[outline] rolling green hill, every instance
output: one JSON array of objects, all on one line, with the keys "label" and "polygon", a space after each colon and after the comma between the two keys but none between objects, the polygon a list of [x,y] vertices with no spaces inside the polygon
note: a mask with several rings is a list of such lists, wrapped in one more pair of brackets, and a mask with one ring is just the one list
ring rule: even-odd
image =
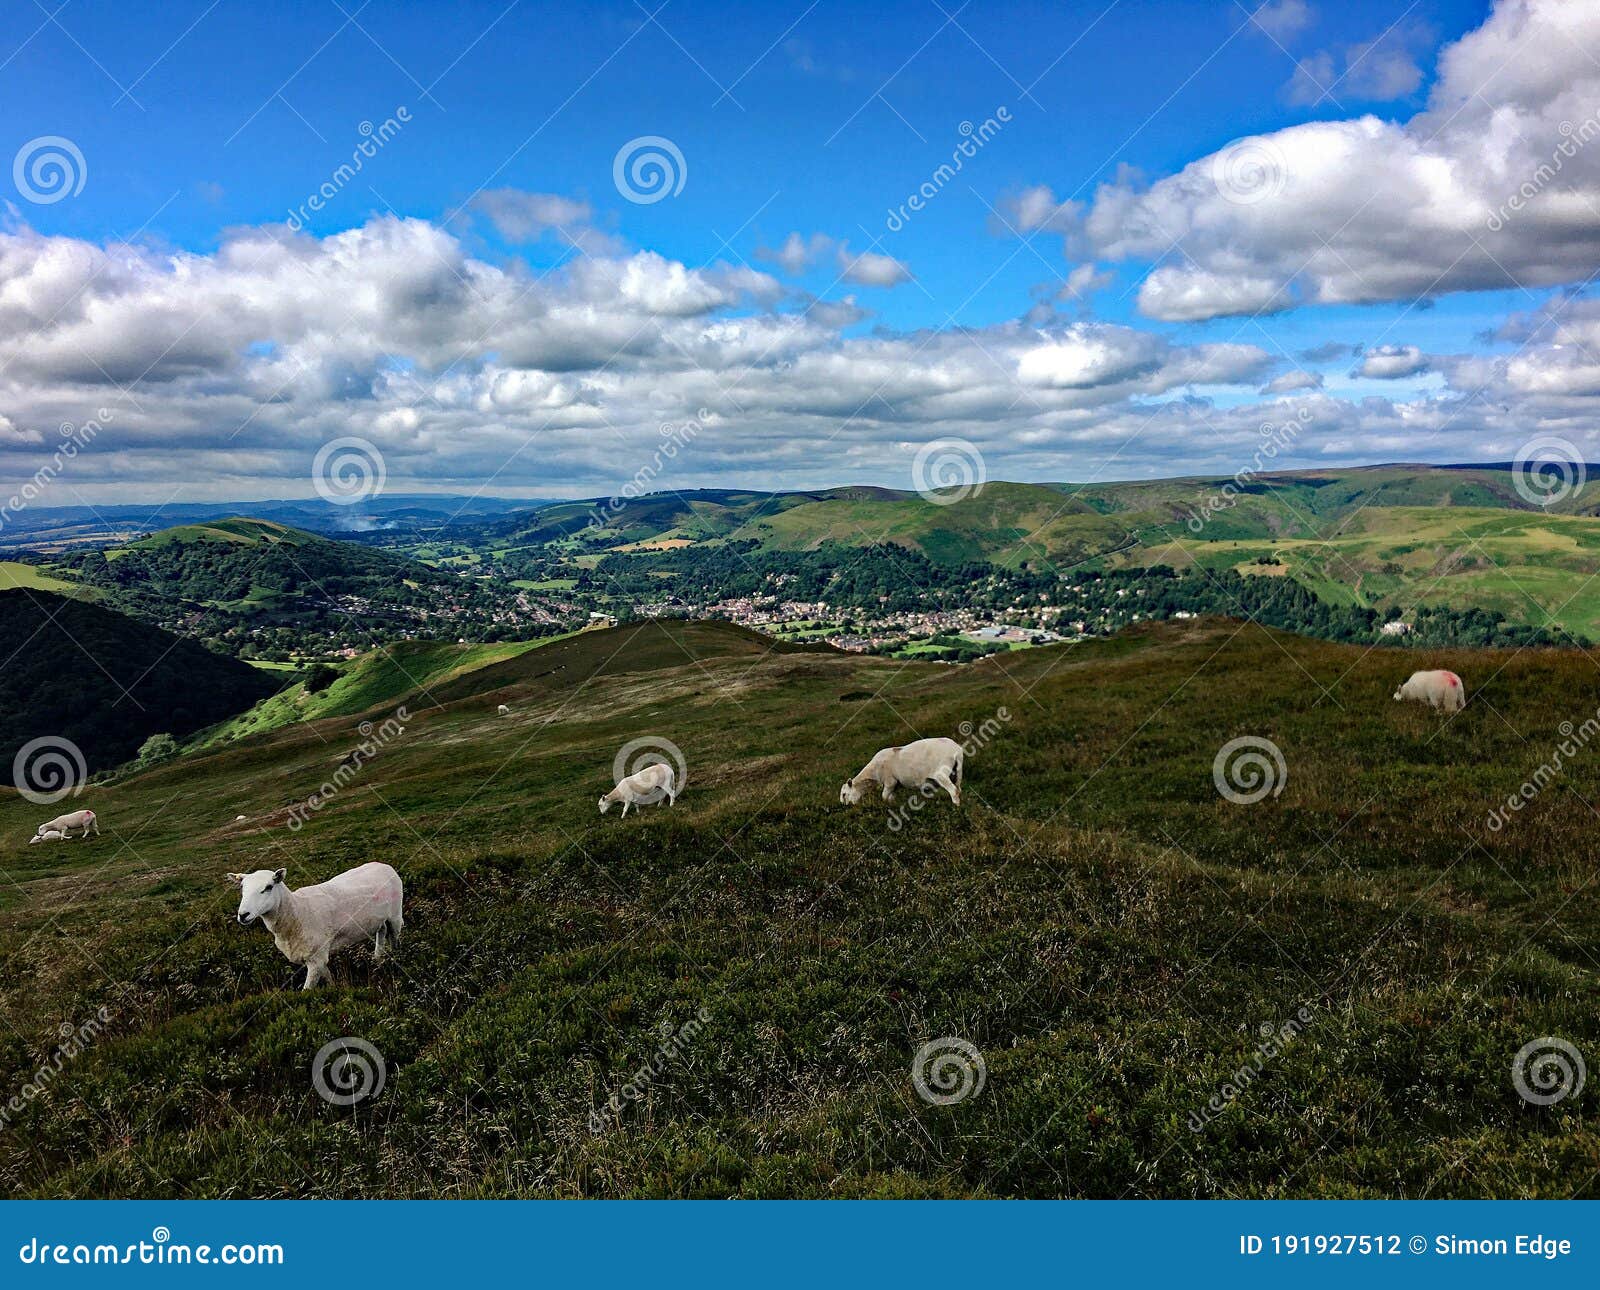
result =
[{"label": "rolling green hill", "polygon": [[[667,549],[714,552],[732,542],[780,552],[883,545],[911,550],[947,568],[980,561],[1011,569],[1143,568],[1161,564],[1293,577],[1331,604],[1410,612],[1418,604],[1492,610],[1519,624],[1596,637],[1600,632],[1600,505],[1586,488],[1543,510],[1520,496],[1507,469],[1397,465],[1335,470],[1263,473],[1240,482],[1225,476],[1087,485],[988,483],[978,493],[949,504],[886,489],[777,494],[719,493],[653,494],[606,512],[589,503],[562,503],[504,523],[487,542],[497,550],[542,550],[585,570],[607,555],[649,556]],[[603,512],[607,524],[588,523]]]},{"label": "rolling green hill", "polygon": [[[0,590],[0,779],[0,783],[14,784],[19,750],[36,740],[69,741],[81,755],[84,769],[92,773],[130,760],[147,737],[163,732],[179,738],[257,703],[279,683],[263,672],[98,605],[30,589]],[[34,782],[43,789],[57,786],[45,778]]]},{"label": "rolling green hill", "polygon": [[[750,634],[669,622],[590,632],[442,680],[460,696],[417,696],[406,728],[297,831],[286,812],[327,781],[358,731],[355,711],[299,723],[84,793],[107,833],[83,845],[25,847],[35,808],[0,793],[8,882],[0,891],[1,1082],[19,1088],[55,1053],[64,1021],[110,1020],[0,1132],[0,1185],[15,1195],[258,1196],[1353,1196],[1596,1195],[1600,1142],[1594,1087],[1542,1108],[1517,1096],[1512,1056],[1541,1035],[1597,1051],[1600,920],[1589,808],[1600,794],[1600,758],[1583,752],[1500,830],[1485,823],[1581,716],[1572,697],[1593,692],[1594,659],[1572,651],[1440,651],[1423,659],[1287,636],[1235,621],[1189,620],[957,668],[836,654],[776,653]],[[358,950],[334,961],[336,985],[304,994],[266,934],[238,926],[223,871],[285,865],[296,886],[374,858],[395,864],[406,882],[406,940],[387,965]],[[840,807],[837,787],[879,747],[920,735],[971,733],[964,805]],[[618,750],[637,739],[672,740],[689,768],[677,806],[598,816]],[[365,1039],[385,1063],[382,1092],[347,1109],[313,1091],[314,1056],[341,1036]],[[1224,799],[1212,779],[1220,745],[1241,735],[1270,739],[1285,760],[1278,792],[1248,806]],[[985,1064],[982,1091],[947,1106],[924,1101],[911,1078],[918,1049],[939,1039],[969,1042]],[[1389,699],[1405,670],[1426,663],[1460,670],[1472,699],[1451,719]],[[1262,1061],[1262,1035],[1302,1016],[1299,1035]]]}]

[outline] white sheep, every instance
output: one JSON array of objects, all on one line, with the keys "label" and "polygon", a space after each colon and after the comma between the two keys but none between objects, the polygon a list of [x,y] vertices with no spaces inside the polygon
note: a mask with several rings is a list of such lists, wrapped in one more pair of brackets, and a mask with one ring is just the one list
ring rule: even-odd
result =
[{"label": "white sheep", "polygon": [[503,703],[498,706],[497,714],[501,716],[505,716],[510,714],[511,710],[509,706]]},{"label": "white sheep", "polygon": [[880,750],[855,777],[844,784],[840,791],[840,802],[848,806],[858,803],[870,786],[875,784],[881,787],[883,801],[892,801],[895,787],[918,789],[931,781],[944,789],[957,807],[961,802],[960,790],[965,753],[961,745],[949,738],[931,738]]},{"label": "white sheep", "polygon": [[666,763],[654,763],[622,779],[614,789],[599,798],[599,813],[605,815],[613,803],[621,802],[623,807],[622,815],[625,819],[629,806],[657,803],[664,799],[674,805],[677,792],[674,768]]},{"label": "white sheep", "polygon": [[36,833],[41,836],[47,831],[56,831],[68,837],[73,829],[82,830],[82,837],[86,839],[90,832],[99,833],[96,814],[93,810],[83,809],[59,816],[38,826]]},{"label": "white sheep", "polygon": [[1410,700],[1428,703],[1432,709],[1453,712],[1464,708],[1466,700],[1464,685],[1458,675],[1449,670],[1427,670],[1414,672],[1393,694],[1394,700]]},{"label": "white sheep", "polygon": [[42,827],[30,840],[30,845],[42,842],[64,841],[65,835],[61,830]]},{"label": "white sheep", "polygon": [[255,871],[247,874],[228,873],[226,879],[242,888],[237,920],[247,927],[259,920],[272,934],[277,947],[292,963],[305,965],[307,972],[303,989],[310,990],[322,979],[332,979],[327,965],[330,955],[374,937],[374,958],[381,961],[389,947],[399,942],[403,928],[403,884],[396,870],[386,864],[371,861],[317,885],[291,890],[285,882],[285,869]]}]

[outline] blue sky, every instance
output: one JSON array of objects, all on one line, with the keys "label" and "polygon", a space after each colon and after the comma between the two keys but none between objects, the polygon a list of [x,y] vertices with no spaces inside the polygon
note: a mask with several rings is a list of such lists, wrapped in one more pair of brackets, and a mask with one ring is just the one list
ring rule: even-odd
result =
[{"label": "blue sky", "polygon": [[[1582,211],[1596,159],[1577,155],[1492,237],[1481,220],[1562,142],[1584,88],[1591,4],[1448,4],[1038,4],[603,4],[168,3],[156,9],[74,0],[58,11],[15,4],[0,32],[0,151],[20,163],[39,139],[70,140],[82,189],[40,202],[0,175],[17,310],[0,357],[0,464],[26,477],[43,458],[42,425],[116,412],[54,501],[160,498],[175,476],[200,495],[304,495],[316,447],[344,428],[383,453],[392,487],[599,492],[637,473],[661,424],[708,409],[694,447],[661,474],[672,484],[904,483],[915,445],[944,436],[975,443],[992,477],[1077,479],[1234,468],[1256,422],[1282,415],[1284,394],[1318,401],[1314,431],[1292,447],[1298,465],[1396,458],[1419,427],[1432,436],[1416,456],[1449,461],[1513,452],[1522,431],[1587,435],[1588,378],[1572,378],[1600,219]],[[618,150],[644,135],[665,138],[682,158],[682,190],[652,203],[630,202],[613,181]],[[1239,139],[1260,139],[1271,193],[1198,191]],[[987,120],[993,135],[897,229],[885,222]],[[395,132],[315,209],[305,203],[385,120]],[[1351,376],[1376,346],[1395,346],[1400,376]],[[79,256],[78,283],[57,283],[38,269]],[[407,260],[438,270],[397,288]],[[1460,48],[1452,78],[1441,77],[1440,52]],[[1504,421],[1467,407],[1495,399]],[[1303,387],[1262,394],[1295,372]]]}]

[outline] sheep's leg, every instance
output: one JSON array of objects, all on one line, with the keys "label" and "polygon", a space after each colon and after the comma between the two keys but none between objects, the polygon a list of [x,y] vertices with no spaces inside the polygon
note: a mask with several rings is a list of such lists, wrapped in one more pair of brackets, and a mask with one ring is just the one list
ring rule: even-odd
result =
[{"label": "sheep's leg", "polygon": [[882,799],[886,802],[892,802],[895,788],[895,781],[891,780],[882,785]]},{"label": "sheep's leg", "polygon": [[312,989],[323,979],[330,979],[326,955],[308,960],[306,965],[307,971],[306,981],[302,989],[308,991]]},{"label": "sheep's leg", "polygon": [[374,955],[374,962],[378,963],[383,961],[387,951],[386,941],[387,921],[379,924],[375,932]]},{"label": "sheep's leg", "polygon": [[933,774],[933,779],[950,797],[954,805],[960,806],[960,794],[959,789],[953,781],[948,769],[940,769]]},{"label": "sheep's leg", "polygon": [[631,804],[631,800],[624,800],[622,814],[622,818],[625,818]]}]

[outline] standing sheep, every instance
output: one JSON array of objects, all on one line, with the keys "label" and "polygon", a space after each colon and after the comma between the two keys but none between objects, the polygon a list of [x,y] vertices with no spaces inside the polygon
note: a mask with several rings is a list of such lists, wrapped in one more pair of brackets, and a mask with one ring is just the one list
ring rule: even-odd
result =
[{"label": "standing sheep", "polygon": [[930,781],[944,789],[957,807],[961,804],[961,782],[965,754],[961,745],[948,738],[931,738],[880,750],[855,777],[844,784],[840,792],[840,803],[847,805],[855,805],[874,784],[881,787],[883,801],[892,801],[896,787],[918,789]]},{"label": "standing sheep", "polygon": [[1395,700],[1409,700],[1428,703],[1431,709],[1453,712],[1463,709],[1466,701],[1464,685],[1458,675],[1449,670],[1427,670],[1414,672],[1393,694]]},{"label": "standing sheep", "polygon": [[332,978],[327,966],[330,955],[373,937],[375,958],[381,961],[390,945],[398,943],[403,929],[403,884],[397,872],[388,865],[372,861],[324,882],[293,891],[285,884],[285,869],[226,874],[226,879],[242,888],[237,920],[246,927],[259,920],[270,931],[279,950],[293,963],[306,965],[305,991],[312,989],[320,980]]},{"label": "standing sheep", "polygon": [[670,804],[674,804],[677,793],[674,768],[666,763],[654,763],[619,781],[614,789],[599,798],[599,813],[605,815],[613,803],[621,802],[623,806],[622,815],[624,819],[630,806],[657,803],[664,799]]},{"label": "standing sheep", "polygon": [[36,833],[41,836],[48,831],[54,831],[68,837],[74,829],[81,830],[84,840],[93,832],[98,836],[99,830],[95,812],[88,808],[59,816],[38,826]]}]

